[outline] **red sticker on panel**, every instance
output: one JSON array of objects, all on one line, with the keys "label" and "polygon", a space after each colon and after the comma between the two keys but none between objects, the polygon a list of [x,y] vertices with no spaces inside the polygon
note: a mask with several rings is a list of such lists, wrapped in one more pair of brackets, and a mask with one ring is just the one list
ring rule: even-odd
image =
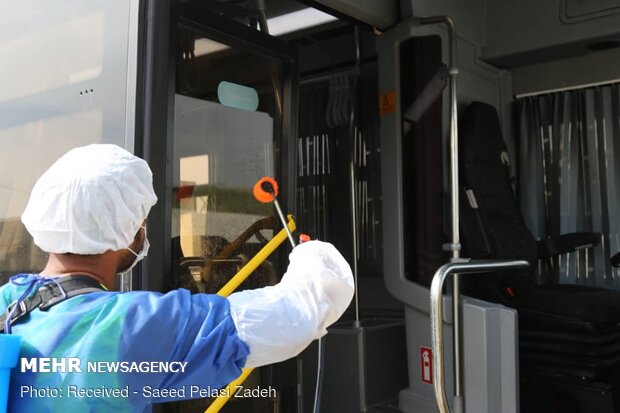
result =
[{"label": "red sticker on panel", "polygon": [[423,383],[433,384],[433,369],[432,365],[433,361],[433,352],[431,348],[420,346],[420,353],[421,379]]}]

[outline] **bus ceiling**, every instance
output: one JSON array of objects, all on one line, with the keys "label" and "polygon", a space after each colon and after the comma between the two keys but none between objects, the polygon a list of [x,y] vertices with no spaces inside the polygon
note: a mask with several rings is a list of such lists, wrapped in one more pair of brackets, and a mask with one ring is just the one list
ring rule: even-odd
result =
[{"label": "bus ceiling", "polygon": [[354,24],[359,23],[384,31],[398,23],[400,19],[400,6],[398,0],[268,0],[225,0],[206,2],[195,0],[180,0],[181,3],[191,4],[198,7],[209,10],[217,14],[224,15],[234,20],[246,21],[263,11],[267,19],[287,16],[291,17],[302,9],[313,8],[334,16],[339,19],[350,22]]},{"label": "bus ceiling", "polygon": [[356,22],[360,22],[376,28],[380,30],[385,30],[395,25],[400,21],[399,3],[397,0],[384,0],[380,1],[374,0],[302,0],[304,3],[323,11],[334,15],[347,21],[352,19]]}]

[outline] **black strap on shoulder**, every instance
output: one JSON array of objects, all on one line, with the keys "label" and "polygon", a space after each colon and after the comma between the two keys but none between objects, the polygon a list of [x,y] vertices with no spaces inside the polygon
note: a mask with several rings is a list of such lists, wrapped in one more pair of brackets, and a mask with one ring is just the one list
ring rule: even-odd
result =
[{"label": "black strap on shoulder", "polygon": [[6,318],[15,306],[18,306],[10,320],[11,326],[34,310],[38,308],[44,312],[53,306],[67,299],[83,294],[100,291],[105,291],[105,288],[98,282],[92,278],[84,275],[72,275],[59,278],[52,282],[39,287],[35,293],[18,304],[14,302],[8,306],[6,313],[0,317],[0,333],[4,332]]}]

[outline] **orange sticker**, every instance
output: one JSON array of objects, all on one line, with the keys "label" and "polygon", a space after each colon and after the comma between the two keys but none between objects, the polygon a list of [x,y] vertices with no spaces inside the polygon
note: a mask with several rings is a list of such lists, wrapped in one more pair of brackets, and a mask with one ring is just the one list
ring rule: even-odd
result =
[{"label": "orange sticker", "polygon": [[390,91],[380,96],[380,115],[385,115],[396,111],[396,96],[395,91]]}]

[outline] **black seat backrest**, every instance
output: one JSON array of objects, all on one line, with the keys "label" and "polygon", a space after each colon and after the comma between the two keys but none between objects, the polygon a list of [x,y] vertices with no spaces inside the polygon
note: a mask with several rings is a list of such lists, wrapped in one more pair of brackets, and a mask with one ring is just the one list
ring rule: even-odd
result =
[{"label": "black seat backrest", "polygon": [[[461,233],[466,255],[472,258],[522,259],[535,263],[537,257],[537,244],[524,222],[510,182],[509,166],[510,162],[501,131],[497,110],[493,106],[475,101],[465,109],[461,116],[459,139],[459,160],[461,191]],[[528,270],[527,274],[514,272],[485,277],[485,281],[493,282],[500,288],[535,283],[532,272]]]}]

